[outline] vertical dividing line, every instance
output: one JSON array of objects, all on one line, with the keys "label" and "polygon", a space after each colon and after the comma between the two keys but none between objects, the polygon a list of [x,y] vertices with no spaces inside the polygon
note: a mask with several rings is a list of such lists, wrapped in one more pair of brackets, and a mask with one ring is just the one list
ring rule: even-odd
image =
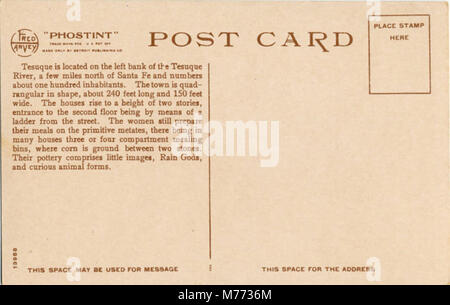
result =
[{"label": "vertical dividing line", "polygon": [[[211,149],[211,145],[210,138],[208,142],[209,143],[208,152],[208,193],[209,199],[208,197],[209,215],[209,258],[211,261],[212,257],[212,227],[211,206],[211,152],[210,154]],[[210,122],[211,118],[210,105],[210,63],[208,63],[208,133],[209,139],[211,134],[211,129]]]},{"label": "vertical dividing line", "polygon": [[366,17],[368,18],[368,70],[369,94],[371,94],[371,75],[370,58],[370,24],[370,16]]}]

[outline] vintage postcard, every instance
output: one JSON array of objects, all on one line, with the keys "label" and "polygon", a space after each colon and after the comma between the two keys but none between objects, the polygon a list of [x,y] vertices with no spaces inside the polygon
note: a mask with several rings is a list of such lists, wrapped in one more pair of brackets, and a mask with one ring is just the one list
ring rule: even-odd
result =
[{"label": "vintage postcard", "polygon": [[449,105],[448,6],[446,2],[383,2],[211,1],[1,0],[1,136],[2,238],[2,283],[7,284],[447,284],[449,274]]}]

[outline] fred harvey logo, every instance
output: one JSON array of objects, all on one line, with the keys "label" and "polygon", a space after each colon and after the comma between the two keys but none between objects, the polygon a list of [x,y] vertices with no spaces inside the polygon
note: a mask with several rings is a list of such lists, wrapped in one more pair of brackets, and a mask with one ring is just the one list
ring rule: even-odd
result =
[{"label": "fred harvey logo", "polygon": [[37,35],[32,31],[28,29],[21,29],[12,35],[11,40],[11,45],[13,52],[19,56],[24,57],[28,57],[35,53],[38,49],[39,45],[39,41]]}]

